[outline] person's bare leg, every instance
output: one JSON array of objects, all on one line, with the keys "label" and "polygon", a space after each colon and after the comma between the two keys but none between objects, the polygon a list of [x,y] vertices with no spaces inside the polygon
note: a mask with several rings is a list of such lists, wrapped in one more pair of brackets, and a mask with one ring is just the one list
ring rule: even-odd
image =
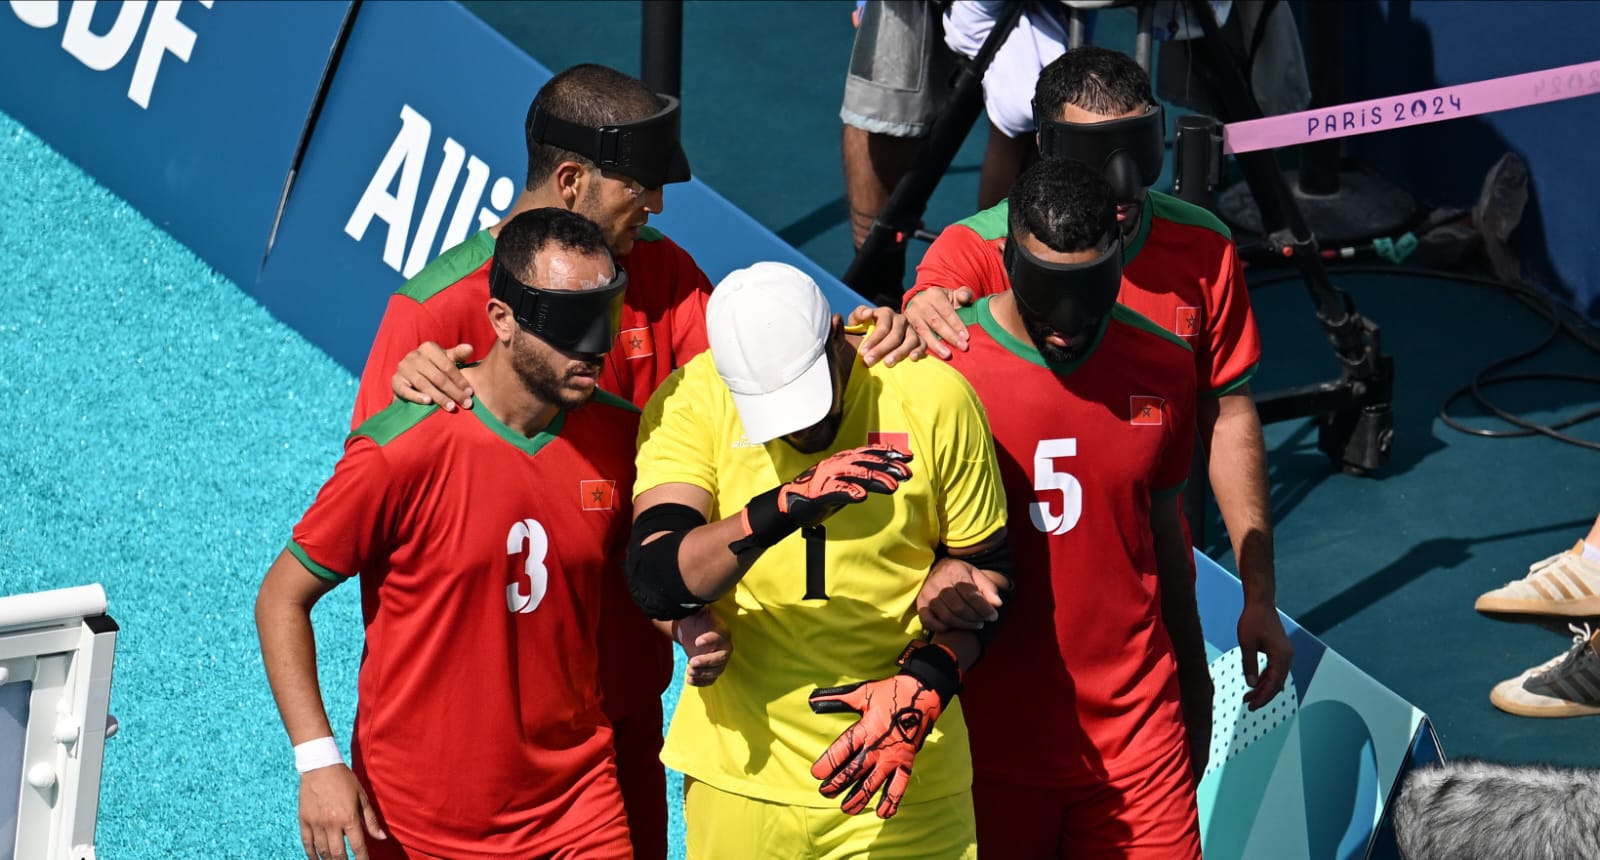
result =
[{"label": "person's bare leg", "polygon": [[978,205],[980,210],[990,208],[1006,198],[1017,177],[1036,157],[1035,137],[1030,133],[1011,138],[991,123],[989,127],[989,136],[980,176]]},{"label": "person's bare leg", "polygon": [[1586,538],[1586,542],[1595,547],[1600,547],[1600,517],[1597,517],[1595,524],[1591,529]]},{"label": "person's bare leg", "polygon": [[[922,142],[922,138],[900,137],[868,132],[847,124],[843,128],[842,147],[846,189],[854,246],[859,249],[869,233],[874,222],[886,206],[895,186],[908,170]],[[904,291],[905,247],[902,242],[897,251],[886,253],[879,257],[880,264],[865,274],[858,288],[869,298],[898,308],[900,294]]]}]

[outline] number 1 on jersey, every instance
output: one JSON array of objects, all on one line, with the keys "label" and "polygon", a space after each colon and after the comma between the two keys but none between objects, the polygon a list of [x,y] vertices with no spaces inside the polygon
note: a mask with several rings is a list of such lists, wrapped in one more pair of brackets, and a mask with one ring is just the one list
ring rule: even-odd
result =
[{"label": "number 1 on jersey", "polygon": [[1036,501],[1029,506],[1031,521],[1035,528],[1047,534],[1062,535],[1074,528],[1082,514],[1082,486],[1072,474],[1056,470],[1055,458],[1077,456],[1076,438],[1040,440],[1037,444],[1034,456],[1034,489],[1039,492],[1058,491],[1061,495],[1060,515],[1051,512],[1051,501]]},{"label": "number 1 on jersey", "polygon": [[819,599],[827,601],[825,574],[826,528],[820,524],[801,529],[805,545],[806,571],[806,590],[802,599],[807,600]]}]

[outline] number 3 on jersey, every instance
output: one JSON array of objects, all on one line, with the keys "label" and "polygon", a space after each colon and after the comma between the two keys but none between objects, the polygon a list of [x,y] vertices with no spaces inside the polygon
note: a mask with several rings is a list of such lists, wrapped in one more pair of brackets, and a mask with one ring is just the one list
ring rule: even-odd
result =
[{"label": "number 3 on jersey", "polygon": [[508,610],[513,613],[531,613],[538,607],[547,591],[548,571],[544,563],[549,547],[547,534],[543,526],[536,520],[530,518],[519,521],[511,527],[507,540],[507,554],[514,556],[526,552],[521,573],[514,575],[506,590]]},{"label": "number 3 on jersey", "polygon": [[1082,514],[1082,488],[1080,483],[1071,473],[1056,471],[1055,458],[1077,456],[1076,438],[1039,440],[1034,455],[1034,489],[1039,492],[1058,491],[1061,495],[1061,507],[1059,515],[1051,512],[1051,500],[1037,501],[1030,505],[1030,518],[1036,529],[1047,534],[1062,535],[1074,528]]}]

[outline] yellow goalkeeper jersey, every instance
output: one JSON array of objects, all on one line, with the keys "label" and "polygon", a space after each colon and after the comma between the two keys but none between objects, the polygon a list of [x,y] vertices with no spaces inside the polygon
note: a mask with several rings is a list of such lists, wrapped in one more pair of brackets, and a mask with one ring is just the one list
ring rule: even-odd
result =
[{"label": "yellow goalkeeper jersey", "polygon": [[[847,506],[826,520],[821,583],[826,597],[807,598],[808,558],[805,539],[797,532],[766,551],[731,592],[711,605],[732,633],[733,653],[725,673],[710,687],[684,687],[661,756],[667,765],[725,791],[789,805],[828,807],[838,802],[821,796],[808,770],[829,744],[857,718],[854,713],[815,715],[806,701],[813,688],[881,678],[899,671],[894,661],[909,640],[928,638],[915,613],[914,600],[941,545],[958,548],[979,544],[1005,526],[1006,504],[986,416],[972,388],[958,372],[937,359],[867,367],[857,357],[845,390],[843,425],[831,449],[804,455],[780,440],[758,445],[746,440],[734,403],[708,352],[698,356],[667,379],[647,404],[640,429],[636,493],[676,482],[701,487],[712,495],[710,522],[736,514],[748,501],[836,452],[890,441],[912,452],[912,477],[895,492]],[[915,762],[906,803],[964,792],[972,779],[967,737],[958,697],[943,714]]]}]

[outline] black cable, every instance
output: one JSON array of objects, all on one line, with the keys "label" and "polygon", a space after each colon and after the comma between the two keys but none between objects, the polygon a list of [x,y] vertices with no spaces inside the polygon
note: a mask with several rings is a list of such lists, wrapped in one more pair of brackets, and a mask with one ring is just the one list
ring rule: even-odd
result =
[{"label": "black cable", "polygon": [[[1549,425],[1529,421],[1498,407],[1484,395],[1483,388],[1514,382],[1543,381],[1561,381],[1600,385],[1600,375],[1557,372],[1494,374],[1500,369],[1532,357],[1551,347],[1563,333],[1593,351],[1600,354],[1600,340],[1590,335],[1568,319],[1551,295],[1522,284],[1513,284],[1487,277],[1400,266],[1330,266],[1329,274],[1373,275],[1422,278],[1485,287],[1509,293],[1540,316],[1552,322],[1552,328],[1536,346],[1487,364],[1475,373],[1469,383],[1450,393],[1440,405],[1437,415],[1447,426],[1465,434],[1488,438],[1514,438],[1541,435],[1586,449],[1600,451],[1600,443],[1574,437],[1558,431],[1600,417],[1600,409],[1594,409]],[[1469,426],[1451,417],[1448,411],[1453,403],[1469,393],[1483,409],[1521,430],[1491,430]],[[1248,280],[1251,289],[1301,279],[1296,271]]]}]

